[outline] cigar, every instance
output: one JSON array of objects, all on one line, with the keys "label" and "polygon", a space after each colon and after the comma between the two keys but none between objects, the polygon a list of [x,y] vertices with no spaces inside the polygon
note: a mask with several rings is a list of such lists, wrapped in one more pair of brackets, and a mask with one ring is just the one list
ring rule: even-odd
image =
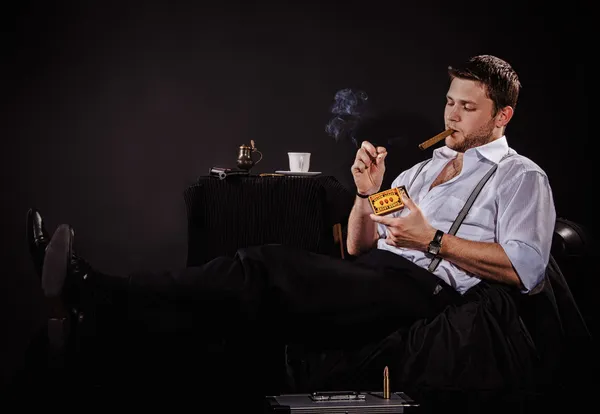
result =
[{"label": "cigar", "polygon": [[384,369],[384,373],[383,392],[383,398],[386,399],[390,399],[390,395],[389,376],[389,370],[387,366]]},{"label": "cigar", "polygon": [[454,132],[454,130],[452,129],[447,129],[422,143],[418,145],[420,149],[423,150],[435,144],[448,136]]}]

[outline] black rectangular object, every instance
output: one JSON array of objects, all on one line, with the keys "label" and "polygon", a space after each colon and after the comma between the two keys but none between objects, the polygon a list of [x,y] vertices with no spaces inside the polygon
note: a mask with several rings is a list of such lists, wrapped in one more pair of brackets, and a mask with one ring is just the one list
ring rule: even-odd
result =
[{"label": "black rectangular object", "polygon": [[419,404],[402,392],[396,392],[391,394],[389,399],[384,399],[381,392],[365,392],[365,399],[357,400],[339,400],[315,401],[310,394],[286,394],[278,396],[269,396],[266,400],[267,406],[271,413],[310,414],[316,413],[323,414],[382,414],[405,413],[412,413],[418,410]]}]

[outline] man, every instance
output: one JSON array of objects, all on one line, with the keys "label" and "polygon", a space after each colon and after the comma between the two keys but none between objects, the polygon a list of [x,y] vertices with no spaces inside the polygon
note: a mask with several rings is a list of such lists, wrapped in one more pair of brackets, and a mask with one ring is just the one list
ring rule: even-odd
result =
[{"label": "man", "polygon": [[[366,199],[359,196],[349,220],[348,251],[358,255],[374,246],[391,251],[425,267],[429,264],[432,256],[425,254],[438,229],[443,232],[439,254],[443,260],[435,274],[462,294],[483,279],[520,287],[525,293],[536,286],[543,276],[548,261],[555,214],[552,195],[546,174],[530,160],[509,149],[504,132],[514,113],[520,86],[517,76],[508,64],[492,56],[480,56],[472,59],[464,69],[450,69],[451,83],[448,93],[444,117],[446,127],[455,130],[446,140],[446,146],[435,151],[432,159],[408,191],[412,199],[405,199],[408,209],[394,214],[395,218],[374,216]],[[369,195],[380,190],[384,172],[385,147],[376,148],[364,141],[352,169],[359,194]],[[456,236],[446,234],[474,187],[493,164],[498,164],[499,169],[480,195]],[[392,183],[392,187],[409,184],[422,163],[404,172]]]},{"label": "man", "polygon": [[[312,349],[329,351],[324,358],[318,358],[295,374],[295,389],[369,388],[379,384],[384,365],[399,376],[406,367],[398,363],[402,357],[396,334],[401,336],[417,322],[433,320],[444,310],[494,293],[488,286],[505,286],[508,290],[527,294],[541,282],[549,257],[555,214],[552,195],[546,174],[533,162],[509,148],[504,132],[514,113],[520,88],[518,77],[509,64],[493,56],[475,56],[462,67],[448,69],[451,80],[444,113],[445,126],[455,131],[446,138],[445,146],[434,151],[433,157],[401,173],[391,186],[406,186],[409,197],[404,197],[405,209],[384,217],[372,215],[367,196],[380,190],[385,170],[386,149],[363,141],[352,168],[358,196],[349,218],[347,245],[355,260],[343,260],[272,245],[239,250],[235,258],[220,257],[200,267],[173,272],[135,274],[126,278],[102,275],[72,253],[73,231],[67,224],[59,227],[48,244],[41,216],[32,210],[29,228],[33,259],[41,269],[42,285],[47,297],[61,308],[75,311],[77,322],[94,314],[95,319],[127,320],[145,331],[192,332],[201,329],[206,342],[228,336],[247,344],[249,337],[259,344],[298,344]],[[493,166],[497,168],[486,182],[455,235],[447,233],[475,187]],[[439,260],[439,266],[429,269],[433,260]],[[170,309],[175,317],[165,318]]]}]

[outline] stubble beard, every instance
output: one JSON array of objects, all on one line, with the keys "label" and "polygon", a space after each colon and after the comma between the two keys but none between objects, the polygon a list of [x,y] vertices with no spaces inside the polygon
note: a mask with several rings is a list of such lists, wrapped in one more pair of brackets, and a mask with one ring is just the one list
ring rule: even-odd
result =
[{"label": "stubble beard", "polygon": [[478,129],[467,135],[465,135],[462,141],[449,146],[452,150],[462,153],[469,149],[484,145],[492,141],[494,126],[495,119],[493,117],[491,120],[482,126]]}]

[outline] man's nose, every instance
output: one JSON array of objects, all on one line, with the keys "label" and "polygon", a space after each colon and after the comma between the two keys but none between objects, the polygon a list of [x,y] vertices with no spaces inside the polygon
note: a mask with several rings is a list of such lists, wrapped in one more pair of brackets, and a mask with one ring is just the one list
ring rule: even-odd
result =
[{"label": "man's nose", "polygon": [[451,108],[447,115],[447,120],[450,121],[456,122],[460,120],[458,112],[455,108]]}]

